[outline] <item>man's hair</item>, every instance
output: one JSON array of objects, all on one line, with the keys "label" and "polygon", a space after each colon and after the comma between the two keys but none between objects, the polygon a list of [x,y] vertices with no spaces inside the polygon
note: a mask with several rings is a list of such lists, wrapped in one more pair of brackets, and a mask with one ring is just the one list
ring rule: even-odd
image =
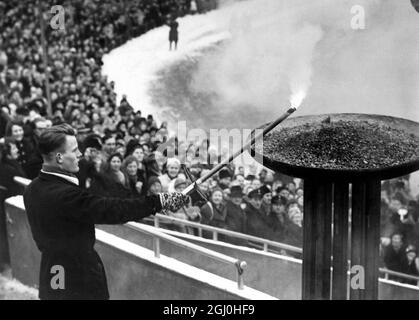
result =
[{"label": "man's hair", "polygon": [[42,155],[48,155],[55,150],[56,150],[63,146],[66,140],[66,136],[76,136],[74,129],[68,124],[64,123],[64,124],[57,125],[47,129],[40,135],[39,142],[39,149]]}]

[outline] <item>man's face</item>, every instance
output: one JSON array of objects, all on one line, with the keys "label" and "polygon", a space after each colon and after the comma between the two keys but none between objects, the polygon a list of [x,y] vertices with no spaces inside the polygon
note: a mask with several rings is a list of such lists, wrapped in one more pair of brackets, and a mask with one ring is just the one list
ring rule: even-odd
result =
[{"label": "man's face", "polygon": [[242,203],[242,197],[235,197],[237,196],[233,197],[230,198],[232,203],[233,203],[238,206]]},{"label": "man's face", "polygon": [[142,148],[136,148],[133,153],[132,155],[138,160],[136,161],[142,162],[144,159],[144,152]]},{"label": "man's face", "polygon": [[231,181],[231,178],[230,177],[226,177],[221,179],[220,180],[220,184],[229,185]]},{"label": "man's face", "polygon": [[262,198],[258,197],[253,197],[249,199],[249,201],[256,209],[260,209],[262,202]]},{"label": "man's face", "polygon": [[22,140],[24,136],[24,132],[22,127],[18,125],[13,125],[12,128],[12,136],[16,141],[20,141]]},{"label": "man's face", "polygon": [[393,235],[393,236],[391,240],[391,243],[393,247],[393,248],[397,249],[401,248],[402,244],[402,239],[401,235],[397,234]]},{"label": "man's face", "polygon": [[290,194],[290,193],[287,189],[283,189],[279,194],[280,197],[284,197],[288,199]]},{"label": "man's face", "polygon": [[187,185],[188,184],[184,183],[179,185],[175,188],[175,191],[180,192],[182,192],[186,189]]},{"label": "man's face", "polygon": [[161,192],[162,192],[162,187],[160,183],[158,182],[156,182],[150,186],[149,190],[151,194],[157,194]]},{"label": "man's face", "polygon": [[281,214],[285,213],[286,209],[284,205],[283,204],[279,204],[275,203],[276,204],[272,204],[272,211],[277,214]]},{"label": "man's face", "polygon": [[271,204],[272,197],[272,193],[268,193],[264,194],[262,200],[264,201],[262,202],[268,205]]},{"label": "man's face", "polygon": [[115,138],[110,138],[106,140],[104,145],[103,148],[104,149],[106,153],[111,154],[115,152],[116,146],[116,142]]},{"label": "man's face", "polygon": [[136,161],[132,161],[132,162],[128,164],[126,168],[127,170],[128,175],[131,176],[136,176],[137,174],[138,166]]},{"label": "man's face", "polygon": [[82,155],[79,150],[77,141],[75,136],[66,136],[66,141],[63,147],[62,152],[57,152],[56,155],[57,162],[60,168],[65,171],[72,173],[75,173],[79,171],[79,167],[78,164],[79,160]]}]

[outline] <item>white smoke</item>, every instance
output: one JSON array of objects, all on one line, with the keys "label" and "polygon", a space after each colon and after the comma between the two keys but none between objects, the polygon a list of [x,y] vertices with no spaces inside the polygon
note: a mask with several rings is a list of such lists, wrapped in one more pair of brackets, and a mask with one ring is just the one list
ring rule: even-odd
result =
[{"label": "white smoke", "polygon": [[[257,106],[257,112],[266,114],[267,120],[278,113],[278,105],[285,105],[290,95],[290,89],[306,91],[311,82],[313,86],[307,92],[307,98],[298,114],[338,112],[357,112],[385,114],[419,120],[419,108],[415,107],[419,101],[419,64],[417,28],[419,24],[419,16],[408,1],[380,0],[257,0],[253,1],[241,1],[233,6],[230,1],[223,10],[228,11],[229,7],[234,7],[229,18],[213,21],[219,26],[223,25],[231,34],[231,38],[217,53],[204,58],[194,80],[195,88],[205,92],[214,92],[222,99],[220,105],[227,105],[231,108],[238,108],[244,104]],[[350,11],[355,5],[365,9],[365,30],[353,30],[350,24],[355,15]]]}]

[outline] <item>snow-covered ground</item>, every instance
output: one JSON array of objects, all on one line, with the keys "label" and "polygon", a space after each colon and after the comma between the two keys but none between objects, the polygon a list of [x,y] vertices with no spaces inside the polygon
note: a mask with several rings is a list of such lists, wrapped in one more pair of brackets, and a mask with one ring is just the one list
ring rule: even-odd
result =
[{"label": "snow-covered ground", "polygon": [[123,94],[127,94],[129,100],[134,107],[141,110],[144,115],[152,114],[161,121],[165,119],[163,113],[165,110],[158,109],[152,104],[150,96],[148,92],[150,85],[156,78],[156,73],[168,66],[187,57],[193,57],[200,54],[203,48],[210,47],[217,43],[226,39],[230,36],[228,32],[224,30],[222,25],[214,24],[214,21],[220,20],[214,16],[225,16],[226,12],[213,11],[206,14],[189,16],[178,19],[179,23],[179,37],[178,50],[169,51],[169,44],[168,40],[169,26],[163,26],[150,31],[138,38],[132,40],[120,47],[115,49],[103,57],[104,64],[102,70],[105,75],[108,75],[109,79],[115,81],[115,88],[119,99]]},{"label": "snow-covered ground", "polygon": [[0,300],[38,300],[38,290],[28,287],[24,285],[18,281],[7,276],[0,274]]}]

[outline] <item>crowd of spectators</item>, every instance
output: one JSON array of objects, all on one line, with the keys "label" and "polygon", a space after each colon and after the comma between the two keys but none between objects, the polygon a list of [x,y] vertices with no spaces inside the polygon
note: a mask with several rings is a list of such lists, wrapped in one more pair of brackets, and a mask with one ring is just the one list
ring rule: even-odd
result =
[{"label": "crowd of spectators", "polygon": [[[37,147],[38,136],[48,127],[64,122],[71,124],[77,131],[83,157],[80,162],[79,182],[81,187],[100,195],[116,197],[136,197],[168,191],[182,191],[194,180],[204,175],[222,158],[222,154],[213,148],[209,140],[194,142],[180,142],[169,134],[166,121],[158,124],[152,115],[142,115],[140,106],[132,107],[127,96],[117,101],[113,83],[101,74],[102,56],[112,49],[152,28],[164,24],[168,15],[180,16],[196,9],[195,1],[181,0],[138,0],[122,1],[66,0],[61,3],[66,9],[65,30],[46,29],[49,63],[46,70],[42,58],[41,31],[37,18],[37,1],[6,0],[0,2],[0,108],[0,178],[2,189],[9,196],[21,193],[21,188],[13,182],[13,176],[37,177],[42,165],[42,159]],[[193,191],[188,206],[169,214],[175,217],[289,244],[298,247],[302,247],[303,198],[303,185],[301,180],[251,165],[247,166],[231,164],[200,186],[200,191]],[[385,265],[390,269],[416,275],[419,265],[415,250],[419,244],[418,205],[408,189],[408,181],[400,179],[384,183],[382,197],[382,246]],[[45,80],[49,77],[52,113],[48,113]],[[176,224],[169,224],[170,229],[195,234],[196,230]],[[241,244],[249,244],[237,239],[219,235],[220,239]],[[161,145],[167,145],[166,151],[161,151]],[[217,161],[209,163],[215,157]]]},{"label": "crowd of spectators", "polygon": [[[415,197],[410,190],[409,177],[404,177],[387,181],[382,184],[381,199],[381,242],[384,266],[393,271],[412,275],[419,276],[419,259],[417,256],[417,248],[419,248],[419,215],[418,196]],[[411,284],[418,285],[417,281],[402,278],[392,275],[391,279]]]}]

